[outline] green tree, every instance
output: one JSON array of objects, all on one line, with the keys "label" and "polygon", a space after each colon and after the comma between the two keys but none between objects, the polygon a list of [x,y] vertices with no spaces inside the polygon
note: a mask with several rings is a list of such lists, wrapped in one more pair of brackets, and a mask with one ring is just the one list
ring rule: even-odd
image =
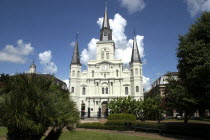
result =
[{"label": "green tree", "polygon": [[114,99],[109,102],[108,107],[110,111],[111,114],[118,114],[122,113],[129,114],[134,114],[138,119],[142,118],[143,113],[142,102],[144,101],[140,100],[136,100],[131,98],[133,97],[127,96],[129,97]]},{"label": "green tree", "polygon": [[145,119],[150,120],[158,120],[158,123],[160,123],[160,118],[164,111],[163,101],[161,96],[159,95],[157,95],[151,98],[150,97],[144,100],[143,103],[143,110]]},{"label": "green tree", "polygon": [[[203,110],[207,108],[209,109],[210,107],[210,12],[204,12],[197,20],[189,29],[189,30],[185,35],[179,36],[179,46],[177,50],[178,64],[179,76],[183,86],[183,94],[187,97],[193,98],[197,100],[197,102],[196,109]],[[178,89],[181,90],[181,88]]]},{"label": "green tree", "polygon": [[18,75],[8,77],[4,82],[4,86],[0,87],[0,119],[8,130],[8,139],[35,140],[39,140],[49,127],[51,127],[53,132],[61,132],[62,128],[68,125],[72,125],[76,123],[79,119],[78,114],[75,103],[69,99],[69,95],[68,91],[62,89],[54,83],[53,77],[45,77],[40,75],[34,74],[16,74]]},{"label": "green tree", "polygon": [[166,85],[164,101],[164,104],[167,110],[172,110],[176,109],[176,111],[183,111],[184,113],[184,121],[186,125],[187,123],[190,118],[196,110],[197,100],[190,94],[188,92],[186,88],[180,80],[176,80],[169,76],[168,80],[168,84]]}]

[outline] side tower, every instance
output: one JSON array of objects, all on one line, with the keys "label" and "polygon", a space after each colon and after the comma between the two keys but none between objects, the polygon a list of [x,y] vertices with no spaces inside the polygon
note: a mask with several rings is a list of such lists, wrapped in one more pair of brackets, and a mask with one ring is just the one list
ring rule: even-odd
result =
[{"label": "side tower", "polygon": [[136,39],[135,30],[134,33],[134,38],[132,52],[131,60],[130,65],[130,75],[131,91],[131,96],[135,98],[136,99],[142,99],[143,101],[143,85],[142,68],[142,63],[140,57],[138,48]]},{"label": "side tower", "polygon": [[78,42],[78,34],[76,34],[76,40],[73,54],[72,59],[70,66],[70,76],[69,85],[69,89],[72,99],[76,102],[78,102],[78,98],[80,95],[80,84],[81,70],[81,66],[79,53]]}]

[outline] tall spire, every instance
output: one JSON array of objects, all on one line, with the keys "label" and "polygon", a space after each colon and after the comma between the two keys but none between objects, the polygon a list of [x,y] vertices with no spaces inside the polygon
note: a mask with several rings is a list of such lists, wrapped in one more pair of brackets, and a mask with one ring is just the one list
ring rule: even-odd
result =
[{"label": "tall spire", "polygon": [[112,40],[112,30],[110,28],[109,20],[108,15],[107,4],[107,0],[106,3],[104,15],[103,21],[102,28],[100,31],[100,39],[101,41]]},{"label": "tall spire", "polygon": [[76,34],[76,40],[73,54],[71,64],[74,64],[81,65],[80,60],[79,52],[78,45],[78,31]]},{"label": "tall spire", "polygon": [[134,38],[132,51],[131,62],[129,63],[138,62],[142,63],[140,57],[137,43],[136,39],[135,28],[134,31]]}]

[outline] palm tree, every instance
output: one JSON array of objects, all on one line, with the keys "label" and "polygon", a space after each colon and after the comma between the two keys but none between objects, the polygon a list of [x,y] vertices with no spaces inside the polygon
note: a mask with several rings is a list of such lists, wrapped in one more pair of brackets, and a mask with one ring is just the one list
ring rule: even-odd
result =
[{"label": "palm tree", "polygon": [[45,132],[50,127],[54,130],[60,130],[67,125],[77,123],[79,118],[75,103],[70,100],[68,91],[63,90],[53,82],[53,77],[44,77],[40,75],[34,74],[17,74],[17,75],[9,77],[5,82],[3,87],[1,87],[0,92],[0,119],[8,130],[8,139],[35,140],[40,139]]}]

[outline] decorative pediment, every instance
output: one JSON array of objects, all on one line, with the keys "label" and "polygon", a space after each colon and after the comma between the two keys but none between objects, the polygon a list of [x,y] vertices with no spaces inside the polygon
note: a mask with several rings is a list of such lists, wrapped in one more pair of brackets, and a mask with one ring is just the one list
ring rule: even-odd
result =
[{"label": "decorative pediment", "polygon": [[125,84],[122,86],[130,86],[130,84]]},{"label": "decorative pediment", "polygon": [[105,61],[101,61],[95,64],[105,64],[103,63],[110,64],[114,64],[114,63],[109,61],[103,60]]},{"label": "decorative pediment", "polygon": [[82,84],[79,86],[83,87],[87,87],[87,84]]}]

